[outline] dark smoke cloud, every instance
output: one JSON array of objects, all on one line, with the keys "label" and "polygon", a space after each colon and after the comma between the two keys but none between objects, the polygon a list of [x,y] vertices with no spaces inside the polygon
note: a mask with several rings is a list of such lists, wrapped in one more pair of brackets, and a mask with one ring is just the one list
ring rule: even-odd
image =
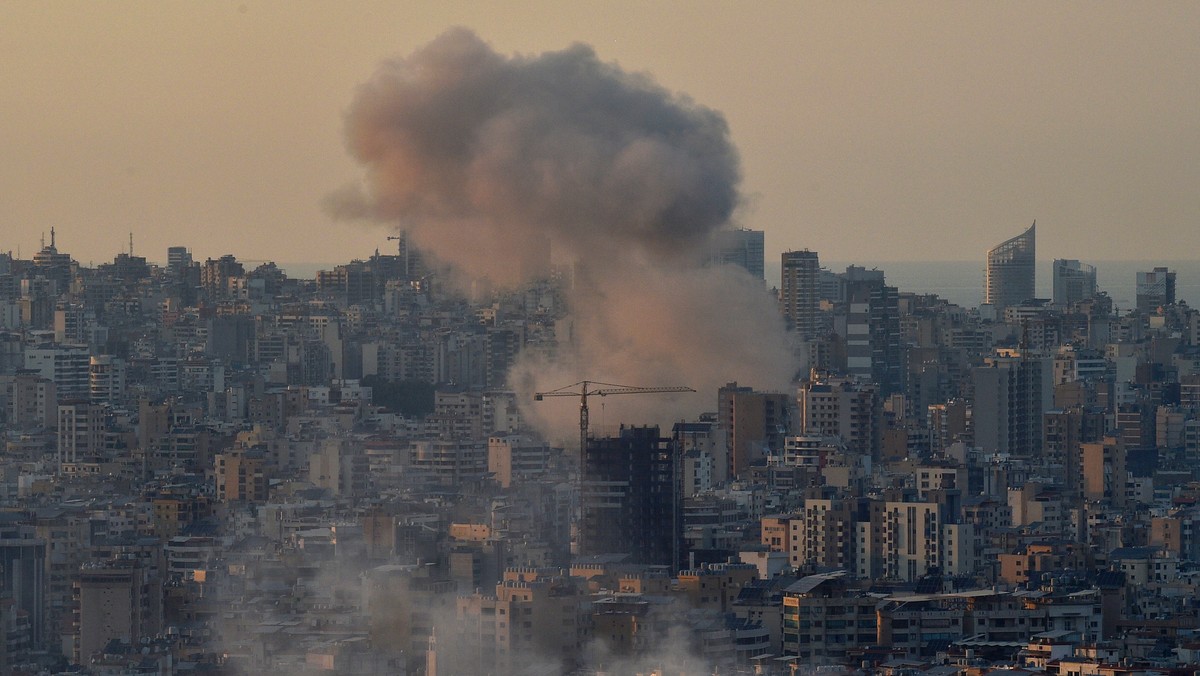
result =
[{"label": "dark smoke cloud", "polygon": [[727,223],[737,203],[738,160],[722,115],[663,89],[648,78],[599,61],[590,47],[582,45],[533,57],[499,55],[469,30],[454,28],[407,58],[388,60],[358,92],[347,116],[347,142],[352,155],[368,168],[367,194],[346,190],[329,200],[334,213],[357,218],[368,214],[400,221],[419,245],[435,250],[442,258],[498,281],[513,282],[513,267],[506,265],[538,239],[548,238],[556,255],[572,257],[607,255],[671,257],[702,244],[711,232]]},{"label": "dark smoke cloud", "polygon": [[[469,30],[453,29],[408,57],[388,61],[360,88],[347,116],[347,144],[367,171],[365,185],[331,196],[328,206],[340,217],[379,219],[406,229],[416,244],[469,276],[509,284],[521,281],[521,260],[548,240],[558,261],[580,264],[570,301],[572,336],[553,360],[524,357],[509,379],[521,389],[546,390],[584,379],[639,385],[686,384],[701,394],[658,400],[667,408],[656,412],[643,401],[629,402],[630,422],[665,422],[713,408],[715,387],[733,379],[762,388],[786,388],[795,368],[775,304],[759,284],[738,270],[698,267],[694,262],[715,231],[727,227],[738,202],[739,162],[722,115],[639,76],[602,61],[584,44],[535,56],[500,56]],[[571,408],[544,407],[530,414],[560,418],[568,431]],[[613,401],[612,420],[624,415],[620,403]]]}]

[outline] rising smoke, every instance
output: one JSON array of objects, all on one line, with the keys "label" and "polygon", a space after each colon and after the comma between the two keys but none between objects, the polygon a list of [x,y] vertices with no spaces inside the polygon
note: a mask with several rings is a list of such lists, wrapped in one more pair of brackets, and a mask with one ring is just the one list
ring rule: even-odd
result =
[{"label": "rising smoke", "polygon": [[[330,210],[341,217],[370,217],[402,225],[417,245],[470,276],[510,285],[519,282],[526,254],[548,241],[559,262],[574,263],[578,272],[570,298],[572,337],[553,360],[524,358],[510,375],[510,383],[527,393],[586,379],[636,385],[689,385],[700,393],[678,397],[630,397],[609,399],[609,421],[664,423],[713,408],[715,388],[732,379],[761,388],[786,388],[794,372],[793,359],[774,302],[754,279],[736,269],[698,266],[699,257],[715,231],[728,227],[738,201],[739,161],[722,114],[661,88],[648,77],[600,61],[590,47],[579,45],[535,56],[501,56],[468,29],[453,29],[407,57],[387,61],[359,91],[347,115],[347,143],[352,155],[366,167],[365,186],[341,191],[329,199]],[[547,432],[554,418],[574,419],[571,405],[547,403],[526,411]]]}]

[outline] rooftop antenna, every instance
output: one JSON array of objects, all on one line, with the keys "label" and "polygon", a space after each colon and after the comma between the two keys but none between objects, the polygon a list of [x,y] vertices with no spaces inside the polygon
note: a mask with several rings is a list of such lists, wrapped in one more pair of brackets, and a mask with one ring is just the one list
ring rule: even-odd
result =
[{"label": "rooftop antenna", "polygon": [[52,226],[50,230],[51,239],[50,244],[50,248],[55,248],[56,244],[55,243],[55,230],[53,226]]},{"label": "rooftop antenna", "polygon": [[133,237],[133,233],[131,231],[129,234],[129,256],[133,258],[134,252]]}]

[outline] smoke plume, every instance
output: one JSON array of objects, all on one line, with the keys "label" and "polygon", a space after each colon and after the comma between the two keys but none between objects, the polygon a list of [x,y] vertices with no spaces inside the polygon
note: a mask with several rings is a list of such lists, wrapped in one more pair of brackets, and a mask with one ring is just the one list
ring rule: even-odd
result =
[{"label": "smoke plume", "polygon": [[687,384],[701,393],[678,399],[668,418],[647,418],[646,401],[631,402],[642,415],[628,422],[659,422],[713,408],[712,389],[733,378],[760,388],[785,387],[793,374],[791,354],[774,303],[758,283],[739,271],[696,265],[713,232],[727,227],[738,203],[739,161],[722,114],[663,89],[649,78],[600,61],[588,45],[533,56],[501,56],[468,29],[453,29],[407,57],[386,61],[358,92],[347,115],[347,145],[366,169],[365,184],[330,197],[330,209],[341,217],[370,217],[402,225],[416,245],[468,275],[504,284],[519,283],[529,253],[549,244],[557,261],[578,264],[571,298],[573,337],[552,362],[523,360],[509,380],[520,389],[550,389],[584,379],[639,385]]}]

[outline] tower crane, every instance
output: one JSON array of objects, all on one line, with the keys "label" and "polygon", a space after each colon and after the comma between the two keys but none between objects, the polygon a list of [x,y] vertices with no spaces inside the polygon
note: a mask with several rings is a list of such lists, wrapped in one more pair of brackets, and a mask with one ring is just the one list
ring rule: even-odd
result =
[{"label": "tower crane", "polygon": [[681,392],[696,392],[693,388],[681,386],[638,387],[584,380],[579,382],[549,391],[534,393],[534,401],[541,401],[546,397],[560,397],[571,396],[580,398],[580,417],[579,421],[580,437],[580,452],[581,473],[589,424],[588,397],[624,394],[672,393]]},{"label": "tower crane", "polygon": [[[578,485],[580,499],[575,517],[579,526],[577,542],[582,550],[584,537],[583,530],[587,521],[587,506],[583,494],[585,482],[585,458],[589,419],[588,400],[589,396],[606,396],[610,395],[691,392],[697,391],[689,387],[675,386],[641,387],[584,380],[579,382],[549,391],[534,393],[534,401],[541,401],[548,397],[578,397],[580,401],[580,410],[579,427],[580,433]],[[673,563],[678,564],[678,542],[673,550]],[[678,509],[677,496],[673,500],[674,509]]]}]

